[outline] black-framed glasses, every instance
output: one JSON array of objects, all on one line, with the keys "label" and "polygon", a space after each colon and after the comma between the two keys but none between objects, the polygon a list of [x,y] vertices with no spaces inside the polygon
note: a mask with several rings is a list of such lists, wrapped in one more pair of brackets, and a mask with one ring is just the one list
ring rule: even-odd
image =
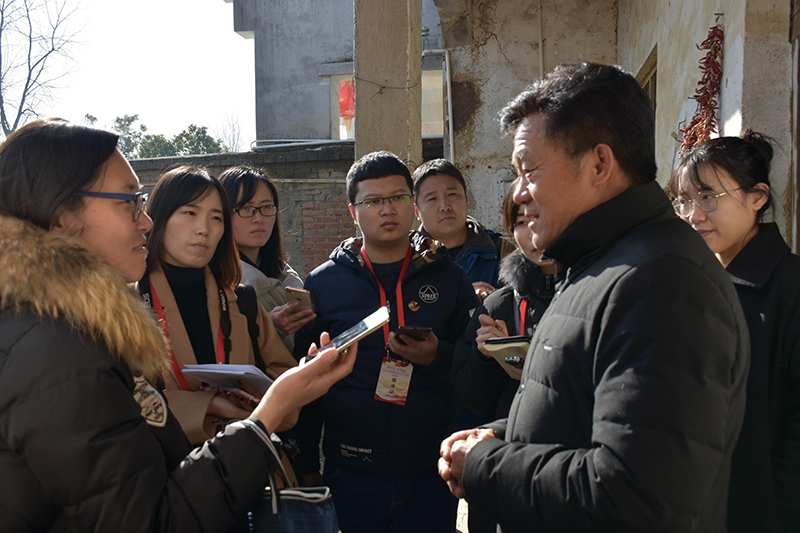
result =
[{"label": "black-framed glasses", "polygon": [[134,222],[138,221],[142,213],[145,209],[149,195],[140,191],[136,193],[118,193],[96,192],[83,192],[79,194],[82,196],[122,200],[132,202],[133,205],[132,218]]},{"label": "black-framed glasses", "polygon": [[742,189],[741,187],[735,189],[717,194],[706,191],[700,191],[694,199],[682,198],[676,198],[672,203],[676,213],[681,217],[688,218],[692,213],[694,206],[707,213],[713,212],[718,207],[718,198]]},{"label": "black-framed glasses", "polygon": [[367,209],[383,206],[384,201],[389,201],[390,205],[394,206],[397,205],[409,205],[413,196],[406,194],[382,198],[368,198],[351,204],[354,206],[363,206]]},{"label": "black-framed glasses", "polygon": [[256,212],[258,212],[264,217],[276,216],[278,209],[277,205],[265,205],[260,207],[246,206],[234,209],[234,212],[239,216],[243,218],[251,218],[255,216]]}]

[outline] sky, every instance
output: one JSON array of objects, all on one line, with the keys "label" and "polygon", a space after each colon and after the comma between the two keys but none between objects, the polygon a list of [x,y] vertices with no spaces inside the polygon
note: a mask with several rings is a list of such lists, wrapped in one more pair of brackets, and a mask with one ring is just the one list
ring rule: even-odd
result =
[{"label": "sky", "polygon": [[87,113],[97,117],[97,126],[110,128],[116,116],[139,114],[139,124],[146,124],[149,133],[162,134],[170,138],[192,124],[206,127],[213,136],[229,118],[236,118],[241,128],[242,150],[247,150],[251,141],[255,140],[254,41],[243,38],[233,30],[233,4],[220,0],[79,0],[79,9],[71,18],[70,27],[77,32],[76,43],[72,48],[72,63],[68,74],[57,82],[58,88],[53,91],[53,101],[40,109],[40,116],[56,116],[81,123]]}]

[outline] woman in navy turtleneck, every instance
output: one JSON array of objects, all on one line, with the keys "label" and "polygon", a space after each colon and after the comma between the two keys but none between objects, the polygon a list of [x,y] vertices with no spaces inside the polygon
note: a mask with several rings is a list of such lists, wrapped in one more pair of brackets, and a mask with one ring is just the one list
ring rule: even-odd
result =
[{"label": "woman in navy turtleneck", "polygon": [[[182,373],[185,364],[255,364],[255,357],[261,357],[268,375],[273,379],[297,363],[286,349],[265,310],[259,305],[257,319],[259,327],[259,354],[254,354],[246,317],[239,310],[234,290],[240,282],[241,270],[231,228],[231,212],[225,191],[219,181],[203,169],[185,166],[169,171],[161,177],[152,192],[147,208],[148,215],[153,219],[153,227],[148,236],[147,272],[139,284],[140,293],[158,316],[170,342],[170,363],[172,371],[165,381],[165,392],[171,409],[192,444],[203,442],[214,435],[222,422],[250,417],[253,402],[229,392],[203,387],[202,383]],[[295,413],[285,419],[277,430],[282,431],[293,426],[297,418]]]}]

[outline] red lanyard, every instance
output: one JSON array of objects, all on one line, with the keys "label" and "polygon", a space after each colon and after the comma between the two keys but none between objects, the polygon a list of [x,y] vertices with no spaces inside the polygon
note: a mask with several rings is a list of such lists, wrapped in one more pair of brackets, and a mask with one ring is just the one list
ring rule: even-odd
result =
[{"label": "red lanyard", "polygon": [[[152,291],[152,306],[157,315],[166,336],[169,341],[169,336],[166,318],[156,292],[148,278]],[[191,389],[188,384],[176,359],[170,344],[170,358],[173,370],[182,390],[190,391]],[[220,330],[218,334],[217,364],[224,364],[224,350],[222,326],[220,322]]]},{"label": "red lanyard", "polygon": [[[405,326],[404,315],[404,304],[402,296],[402,282],[409,266],[412,254],[412,247],[409,245],[400,273],[396,288],[396,305],[398,320],[398,326],[401,327]],[[370,260],[367,255],[364,247],[362,245],[361,252],[365,264],[375,278],[380,292],[381,306],[384,307],[387,305],[387,300],[386,293],[379,279],[378,280]],[[385,342],[388,349],[389,327],[389,323],[383,325]]]},{"label": "red lanyard", "polygon": [[526,332],[525,326],[527,306],[527,300],[524,298],[522,298],[520,304],[520,331],[517,333],[520,335],[527,335],[527,330]]}]

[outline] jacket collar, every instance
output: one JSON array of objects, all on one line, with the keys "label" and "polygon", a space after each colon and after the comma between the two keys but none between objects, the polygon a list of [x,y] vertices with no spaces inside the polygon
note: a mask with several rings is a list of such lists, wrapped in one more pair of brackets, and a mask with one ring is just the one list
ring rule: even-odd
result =
[{"label": "jacket collar", "polygon": [[582,259],[591,257],[601,252],[613,244],[626,232],[648,221],[665,220],[675,217],[673,209],[666,195],[656,181],[630,187],[622,193],[581,215],[545,249],[543,255],[571,266]]},{"label": "jacket collar", "polygon": [[537,265],[529,260],[520,251],[516,251],[501,260],[499,277],[500,281],[512,287],[517,294],[527,299],[534,297],[545,299],[551,299],[553,295],[556,276],[543,273]]},{"label": "jacket collar", "polygon": [[[438,252],[442,246],[439,242],[420,232],[413,230],[409,232],[409,241],[413,249],[413,253],[411,261],[411,265],[414,269],[418,269],[425,265],[433,262],[442,260],[446,255]],[[344,241],[331,253],[330,258],[335,262],[349,265],[352,267],[364,267],[365,263],[361,252],[361,248],[363,244],[363,238],[359,237],[355,238],[350,238]]]},{"label": "jacket collar", "polygon": [[[466,239],[460,250],[458,257],[460,257],[470,250],[480,249],[484,249],[493,253],[497,251],[497,247],[494,242],[480,222],[468,214],[466,221],[467,233]],[[421,233],[424,237],[432,238],[424,226],[420,226],[418,233]],[[453,259],[457,259],[455,256]]]},{"label": "jacket collar", "polygon": [[733,283],[756,288],[762,288],[766,283],[774,269],[783,257],[791,253],[775,223],[759,224],[759,232],[739,253],[731,262],[726,269]]},{"label": "jacket collar", "polygon": [[16,218],[0,216],[0,300],[4,309],[12,309],[18,312],[29,311],[44,319],[63,318],[75,329],[103,342],[111,355],[126,364],[134,375],[141,375],[154,384],[164,375],[169,351],[167,342],[153,315],[117,271],[105,264],[85,248],[78,239],[57,235]]}]

